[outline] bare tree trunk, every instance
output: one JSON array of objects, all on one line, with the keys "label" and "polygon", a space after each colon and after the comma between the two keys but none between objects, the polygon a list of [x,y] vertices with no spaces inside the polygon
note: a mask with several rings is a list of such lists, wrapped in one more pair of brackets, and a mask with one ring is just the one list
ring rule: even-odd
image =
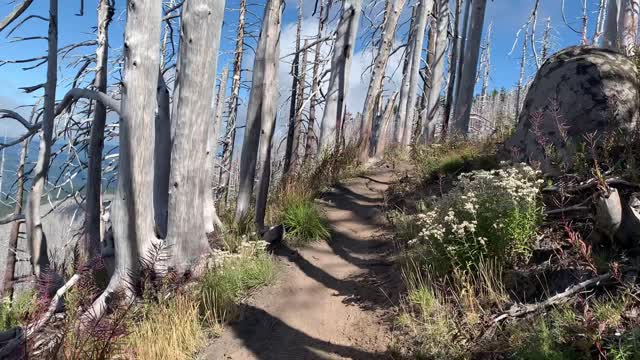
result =
[{"label": "bare tree trunk", "polygon": [[550,42],[551,30],[551,17],[548,17],[546,23],[545,32],[544,30],[541,57],[542,62],[546,61],[549,55]]},{"label": "bare tree trunk", "polygon": [[411,61],[412,57],[411,51],[413,40],[412,40],[415,35],[415,24],[417,20],[417,14],[418,6],[414,6],[412,10],[412,15],[409,30],[409,34],[405,51],[402,74],[402,81],[400,86],[398,110],[396,114],[394,133],[394,141],[396,145],[401,145],[404,133],[404,127],[405,123],[407,106],[409,94]]},{"label": "bare tree trunk", "polygon": [[438,0],[437,7],[437,29],[431,29],[436,32],[433,58],[433,62],[430,66],[432,73],[428,80],[430,89],[428,99],[422,121],[423,127],[422,134],[424,143],[432,140],[435,135],[436,118],[437,112],[439,106],[440,94],[444,77],[444,67],[446,52],[448,41],[449,15],[449,11],[448,0]]},{"label": "bare tree trunk", "polygon": [[485,47],[486,46],[484,54],[484,70],[482,78],[482,85],[481,92],[482,106],[487,101],[486,96],[487,97],[489,81],[491,66],[491,38],[492,34],[493,22],[488,25]]},{"label": "bare tree trunk", "polygon": [[385,11],[385,20],[383,25],[379,48],[374,63],[371,80],[369,84],[362,114],[363,128],[361,135],[361,161],[363,161],[371,155],[371,135],[373,128],[374,109],[375,101],[380,95],[383,89],[383,81],[391,50],[394,41],[398,20],[405,4],[405,0],[387,0]]},{"label": "bare tree trunk", "polygon": [[381,157],[384,153],[388,142],[389,130],[389,126],[393,113],[394,106],[399,92],[394,92],[387,102],[385,109],[382,116],[379,134],[378,139],[376,146],[375,153],[377,157]]},{"label": "bare tree trunk", "polygon": [[460,79],[461,84],[459,97],[456,101],[456,105],[454,111],[454,117],[456,120],[457,128],[464,136],[468,135],[469,123],[474,91],[481,40],[486,7],[486,0],[478,0],[473,2],[469,22],[468,40],[466,42],[465,59]]},{"label": "bare tree trunk", "polygon": [[622,0],[608,0],[606,14],[603,36],[602,47],[613,50],[617,50],[618,48],[619,31],[618,27],[619,23],[619,19],[622,14],[622,9],[621,5]]},{"label": "bare tree trunk", "polygon": [[205,201],[210,201],[212,196],[207,194],[208,182],[212,177],[206,177],[213,172],[207,169],[211,164],[203,166],[207,161],[207,146],[209,131],[201,131],[213,126],[212,121],[214,114],[212,103],[215,91],[215,76],[222,21],[224,12],[224,0],[189,0],[184,3],[182,12],[180,54],[181,73],[178,79],[179,93],[176,116],[172,119],[176,130],[171,153],[171,169],[169,198],[167,244],[172,254],[172,264],[179,273],[184,273],[191,269],[210,249],[205,233],[204,216],[194,216],[194,214],[204,214]]},{"label": "bare tree trunk", "polygon": [[[457,81],[455,84],[453,100],[454,100],[454,105],[453,110],[455,114],[457,106],[457,102],[459,98],[460,94],[461,82],[460,84],[464,63],[466,59],[465,55],[466,49],[467,51],[466,45],[468,34],[468,29],[470,20],[470,16],[472,0],[461,0],[465,5],[464,12],[460,14],[462,23],[462,31],[458,39],[459,53],[456,63]],[[454,117],[454,125],[460,120]]]},{"label": "bare tree trunk", "polygon": [[241,80],[242,64],[244,40],[245,18],[246,14],[246,0],[241,0],[240,4],[236,43],[234,55],[232,86],[229,108],[229,116],[227,122],[225,138],[223,144],[222,162],[220,172],[220,184],[224,193],[223,197],[225,205],[228,200],[230,182],[231,168],[235,144],[236,128]]},{"label": "bare tree trunk", "polygon": [[588,45],[588,39],[587,35],[588,25],[588,15],[587,0],[583,0],[583,9],[582,20],[581,41],[581,45]]},{"label": "bare tree trunk", "polygon": [[[105,106],[98,100],[95,105],[94,118],[91,127],[88,155],[88,165],[86,187],[85,231],[83,243],[79,248],[82,262],[90,261],[100,255],[101,225],[101,192],[102,162],[104,142],[104,134],[107,114]],[[96,75],[94,81],[94,89],[106,94],[107,90],[108,66],[108,29],[114,13],[111,0],[100,0],[98,4],[98,24],[97,29],[98,33],[97,40],[98,46],[96,50]]]},{"label": "bare tree trunk", "polygon": [[621,12],[622,19],[621,19],[619,27],[621,30],[619,42],[620,42],[621,50],[628,56],[633,56],[635,51],[636,41],[638,37],[638,20],[640,12],[640,0],[623,0],[624,6]]},{"label": "bare tree trunk", "polygon": [[254,66],[254,72],[258,69],[263,72],[264,83],[259,101],[261,105],[261,118],[258,122],[262,124],[258,152],[259,169],[256,199],[256,206],[255,221],[257,230],[262,233],[265,229],[264,221],[268,197],[271,171],[271,159],[272,141],[275,128],[277,105],[277,75],[278,71],[282,8],[285,3],[281,0],[269,0],[263,21],[263,27],[260,40],[256,54],[256,64],[258,60],[258,51],[262,56],[262,67]]},{"label": "bare tree trunk", "polygon": [[301,68],[297,94],[297,107],[295,117],[295,124],[293,138],[293,147],[291,165],[293,172],[297,172],[300,165],[299,156],[303,122],[303,116],[305,96],[306,74],[308,61],[307,52],[308,40],[305,40],[304,45],[303,58]]},{"label": "bare tree trunk", "polygon": [[520,107],[524,85],[524,82],[526,63],[527,44],[528,32],[528,27],[525,32],[522,49],[521,58],[520,69],[520,73],[516,89],[516,93],[515,106],[514,111],[516,121],[519,117]]},{"label": "bare tree trunk", "polygon": [[224,110],[226,106],[226,92],[229,70],[226,65],[222,72],[218,94],[212,101],[212,107],[214,115],[214,120],[208,124],[209,127],[206,152],[207,158],[205,167],[206,175],[204,209],[204,219],[205,233],[208,234],[214,232],[216,228],[222,229],[223,225],[217,214],[215,205],[216,197],[213,188],[215,184],[214,177],[214,173],[218,151],[218,136],[220,131]]},{"label": "bare tree trunk", "polygon": [[361,0],[344,0],[341,17],[336,30],[336,39],[332,57],[329,84],[327,91],[321,130],[319,151],[333,151],[335,146],[339,146],[338,140],[339,132],[338,126],[343,123],[345,115],[345,100],[348,94],[350,69],[354,50],[361,9]]},{"label": "bare tree trunk", "polygon": [[324,0],[319,0],[320,4],[317,37],[316,41],[319,41],[315,46],[315,51],[312,75],[312,84],[309,104],[309,116],[306,139],[304,159],[305,164],[310,159],[314,159],[315,157],[318,146],[318,141],[315,130],[316,122],[316,109],[318,101],[318,95],[320,83],[320,73],[319,75],[321,56],[321,44],[320,40],[322,37],[324,9],[325,7]]},{"label": "bare tree trunk", "polygon": [[410,55],[411,53],[409,72],[409,83],[407,100],[405,113],[405,117],[402,122],[403,128],[402,145],[406,146],[411,143],[411,137],[414,125],[416,112],[417,90],[418,82],[420,77],[421,57],[423,48],[424,36],[428,14],[432,12],[433,6],[433,0],[421,0],[417,12],[417,21],[414,22],[415,28],[413,31],[414,35],[410,44]]},{"label": "bare tree trunk", "polygon": [[591,43],[595,46],[599,45],[600,39],[604,31],[605,18],[606,14],[606,8],[607,0],[600,0],[599,6],[596,26],[594,35]]},{"label": "bare tree trunk", "polygon": [[27,225],[26,232],[31,254],[31,262],[35,276],[39,277],[49,266],[49,262],[46,237],[43,231],[41,215],[41,202],[45,184],[48,173],[51,153],[52,139],[55,116],[55,102],[57,82],[58,18],[58,0],[49,0],[48,50],[47,63],[47,79],[44,89],[44,104],[42,132],[41,136],[38,159],[34,171],[32,190],[28,197],[27,212]]},{"label": "bare tree trunk", "polygon": [[[18,245],[18,241],[20,232],[21,221],[14,221],[11,226],[11,230],[8,244],[3,283],[3,290],[0,297],[7,298],[11,301],[14,293],[14,279],[16,263],[16,253]],[[20,154],[20,158],[16,176],[17,176],[16,202],[14,210],[15,215],[21,214],[23,210],[25,175],[24,173],[30,141],[28,138],[23,144]]]},{"label": "bare tree trunk", "polygon": [[457,73],[457,67],[454,65],[458,62],[459,45],[458,47],[459,29],[459,23],[461,15],[461,10],[462,0],[456,0],[456,10],[453,29],[452,49],[450,54],[449,63],[449,78],[445,102],[445,106],[443,112],[443,117],[442,132],[441,138],[446,139],[449,129],[451,111],[453,104]]},{"label": "bare tree trunk", "polygon": [[[254,62],[251,92],[247,112],[246,126],[241,158],[238,197],[236,206],[235,221],[239,222],[247,216],[250,206],[251,196],[253,192],[258,151],[265,156],[260,159],[265,160],[267,154],[270,150],[270,126],[275,116],[275,101],[276,91],[274,73],[277,69],[279,40],[282,0],[269,0],[266,5],[259,39]],[[263,182],[265,172],[271,170],[262,168],[259,181]],[[262,145],[261,140],[269,142]],[[255,218],[257,224],[261,219]]]},{"label": "bare tree trunk", "polygon": [[162,239],[166,238],[167,230],[167,219],[169,195],[169,181],[172,139],[171,108],[169,91],[161,70],[158,75],[157,100],[158,106],[157,115],[155,119],[154,152],[154,181],[153,195],[154,213],[155,231],[157,236]]},{"label": "bare tree trunk", "polygon": [[283,176],[286,177],[289,173],[291,167],[294,149],[294,135],[299,124],[296,123],[296,116],[298,105],[297,106],[298,97],[297,93],[299,89],[298,85],[300,76],[300,71],[299,67],[300,63],[300,56],[301,34],[303,16],[302,11],[302,0],[298,0],[298,14],[296,35],[295,50],[291,69],[292,81],[290,103],[289,120],[287,137],[283,168]]}]

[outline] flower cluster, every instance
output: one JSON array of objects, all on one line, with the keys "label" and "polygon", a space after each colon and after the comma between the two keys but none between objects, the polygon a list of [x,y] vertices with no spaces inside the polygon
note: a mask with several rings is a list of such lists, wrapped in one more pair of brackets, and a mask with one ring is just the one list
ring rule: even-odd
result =
[{"label": "flower cluster", "polygon": [[213,249],[208,265],[208,268],[222,268],[228,260],[238,259],[246,257],[252,257],[259,253],[264,252],[268,244],[267,242],[262,240],[254,241],[248,241],[243,238],[243,239],[236,253],[227,250]]},{"label": "flower cluster", "polygon": [[445,264],[444,268],[451,266],[468,267],[487,257],[509,261],[528,256],[530,252],[532,239],[540,220],[541,211],[539,198],[542,181],[539,173],[523,163],[513,166],[502,164],[500,169],[488,171],[476,171],[460,175],[454,189],[435,202],[431,208],[416,216],[416,220],[421,230],[417,238],[409,242],[410,246],[424,245],[429,252],[428,256]]}]

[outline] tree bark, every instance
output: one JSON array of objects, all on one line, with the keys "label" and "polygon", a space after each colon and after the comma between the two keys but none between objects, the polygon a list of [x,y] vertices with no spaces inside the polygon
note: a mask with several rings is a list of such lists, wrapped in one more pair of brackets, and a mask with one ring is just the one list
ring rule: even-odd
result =
[{"label": "tree bark", "polygon": [[229,116],[227,122],[225,139],[223,143],[222,164],[220,170],[220,186],[222,187],[224,202],[227,205],[230,183],[231,167],[235,144],[236,128],[241,80],[242,64],[244,40],[245,18],[246,14],[246,0],[241,0],[240,4],[236,43],[234,55],[232,85],[231,96],[229,104]]},{"label": "tree bark", "polygon": [[58,0],[50,0],[49,5],[47,75],[47,80],[44,87],[44,105],[41,136],[38,159],[34,169],[34,175],[32,189],[28,197],[27,212],[27,239],[30,249],[33,272],[36,277],[40,276],[42,272],[48,268],[49,262],[46,237],[43,231],[41,213],[41,201],[48,172],[51,154],[52,139],[55,116],[55,102],[57,82],[58,23]]},{"label": "tree bark", "polygon": [[229,70],[225,65],[221,75],[219,90],[217,95],[215,101],[212,101],[212,107],[215,103],[215,113],[213,123],[209,124],[209,131],[207,143],[206,178],[204,214],[205,230],[207,234],[214,232],[215,228],[222,229],[222,223],[218,217],[215,205],[216,196],[213,190],[214,182],[214,172],[218,151],[218,136],[220,131],[226,99],[226,92]]},{"label": "tree bark", "polygon": [[460,36],[459,33],[459,23],[461,15],[461,10],[462,0],[456,0],[456,10],[453,29],[452,49],[450,54],[449,63],[449,77],[445,102],[443,113],[442,133],[441,138],[446,139],[449,129],[450,118],[453,105],[453,98],[455,95],[455,89],[457,74],[457,67],[454,65],[459,61],[458,54],[460,49],[458,40]]},{"label": "tree bark", "polygon": [[621,5],[623,0],[608,0],[606,14],[603,37],[602,43],[602,47],[613,50],[618,50],[619,29],[618,31],[619,19],[622,14],[622,9]]},{"label": "tree bark", "polygon": [[345,115],[345,100],[348,94],[350,72],[361,9],[361,0],[344,0],[341,17],[336,30],[336,40],[332,57],[329,84],[327,91],[323,117],[321,129],[319,151],[333,151],[339,144],[339,124],[343,123]]},{"label": "tree bark", "polygon": [[[8,244],[3,285],[2,298],[7,298],[11,301],[13,299],[14,289],[14,279],[16,263],[16,254],[22,221],[14,221],[11,226],[11,230]],[[15,202],[14,214],[21,214],[23,210],[25,176],[24,172],[26,163],[30,139],[27,139],[24,143],[21,151],[17,171],[17,185]]]},{"label": "tree bark", "polygon": [[621,10],[621,18],[619,28],[621,32],[619,34],[619,39],[621,50],[624,53],[628,56],[633,56],[635,52],[635,48],[638,35],[638,25],[640,9],[640,0],[623,0],[624,6]]},{"label": "tree bark", "polygon": [[320,51],[322,42],[320,40],[322,37],[324,9],[325,7],[324,0],[319,0],[320,6],[317,36],[314,59],[312,74],[312,85],[309,104],[309,116],[306,139],[304,159],[305,164],[310,159],[314,159],[319,145],[315,130],[316,122],[316,109],[318,101],[318,95],[320,83],[319,73],[320,69],[321,53]]},{"label": "tree bark", "polygon": [[463,135],[468,135],[470,115],[474,92],[478,63],[478,58],[479,54],[486,7],[486,0],[478,0],[473,2],[469,22],[469,27],[468,38],[466,42],[465,58],[460,79],[460,92],[454,110],[454,118],[456,121],[458,131]]},{"label": "tree bark", "polygon": [[171,264],[179,274],[188,272],[210,249],[205,232],[204,216],[194,216],[194,214],[204,214],[204,202],[212,198],[206,194],[208,177],[206,167],[208,133],[207,129],[213,125],[214,110],[212,106],[215,90],[215,76],[222,21],[224,12],[224,0],[191,0],[185,2],[182,9],[180,50],[179,59],[181,67],[181,73],[178,79],[179,97],[173,100],[177,102],[177,111],[173,120],[176,130],[171,153],[171,169],[169,195],[167,244],[172,254]]},{"label": "tree bark", "polygon": [[429,86],[429,95],[422,121],[423,126],[422,135],[422,142],[426,143],[434,138],[435,132],[435,128],[437,121],[436,117],[440,99],[440,93],[444,76],[444,66],[447,47],[448,43],[449,11],[448,0],[438,0],[437,29],[431,29],[436,31],[433,59],[433,63],[429,64],[431,71],[431,75],[428,80]]},{"label": "tree bark", "polygon": [[292,165],[294,153],[298,148],[294,149],[294,138],[296,131],[296,127],[300,126],[296,122],[296,115],[298,107],[297,103],[299,99],[297,94],[299,89],[300,69],[300,56],[301,34],[303,16],[302,11],[302,0],[298,0],[298,15],[296,35],[295,50],[291,68],[292,81],[290,103],[289,120],[286,147],[283,168],[283,176],[286,177],[288,175]]},{"label": "tree bark", "polygon": [[[277,74],[278,70],[282,9],[285,3],[281,0],[269,0],[263,21],[263,25],[256,55],[256,64],[253,70],[263,72],[264,83],[261,91],[258,95],[262,98],[256,99],[260,104],[260,112],[257,122],[261,125],[258,152],[258,182],[256,198],[255,222],[257,230],[262,234],[266,228],[264,222],[270,182],[272,141],[275,127],[277,104]],[[262,62],[258,65],[258,53],[262,58]],[[250,105],[254,95],[252,90]]]},{"label": "tree bark", "polygon": [[307,58],[308,54],[306,50],[308,44],[308,40],[305,40],[304,45],[303,57],[298,85],[297,98],[297,107],[295,117],[295,124],[293,138],[293,148],[291,166],[294,173],[297,172],[301,164],[299,160],[301,139],[303,124],[303,116],[305,100],[306,76],[307,66],[308,62]]},{"label": "tree bark", "polygon": [[385,109],[382,116],[378,139],[375,152],[377,157],[383,156],[388,142],[389,132],[389,126],[393,115],[393,111],[398,94],[398,92],[394,92],[387,102]]},{"label": "tree bark", "polygon": [[167,219],[169,192],[169,181],[171,153],[172,140],[171,129],[171,108],[169,90],[161,70],[158,75],[158,84],[156,96],[158,106],[157,115],[155,119],[154,152],[154,181],[153,195],[154,213],[155,231],[157,236],[162,239],[166,238],[167,230]]},{"label": "tree bark", "polygon": [[[81,262],[91,261],[100,255],[101,225],[101,194],[102,162],[104,143],[104,134],[107,114],[105,105],[98,100],[95,105],[93,121],[91,125],[91,131],[88,154],[88,165],[86,187],[85,231],[83,245],[79,247]],[[110,0],[100,0],[98,4],[98,15],[96,61],[97,67],[94,82],[95,90],[106,94],[108,77],[108,30],[114,11]]]},{"label": "tree bark", "polygon": [[374,60],[374,64],[372,72],[372,76],[369,84],[362,114],[363,128],[361,135],[361,147],[360,160],[364,162],[371,154],[371,134],[373,130],[373,124],[375,100],[379,97],[383,89],[383,81],[391,50],[394,40],[399,17],[405,4],[405,0],[387,0],[385,12],[385,21],[382,27],[382,32],[378,52]]},{"label": "tree bark", "polygon": [[[275,81],[273,72],[277,67],[277,49],[279,38],[282,0],[269,0],[266,5],[260,35],[254,61],[251,92],[248,106],[245,133],[241,157],[238,195],[236,207],[235,221],[239,222],[247,217],[250,206],[251,197],[253,191],[259,147],[261,140],[269,140],[269,134],[263,132],[268,129],[269,122],[273,121],[275,106]],[[265,148],[270,150],[270,143],[264,145],[265,147],[260,146],[260,151],[266,152]],[[261,169],[261,180],[265,169]]]}]

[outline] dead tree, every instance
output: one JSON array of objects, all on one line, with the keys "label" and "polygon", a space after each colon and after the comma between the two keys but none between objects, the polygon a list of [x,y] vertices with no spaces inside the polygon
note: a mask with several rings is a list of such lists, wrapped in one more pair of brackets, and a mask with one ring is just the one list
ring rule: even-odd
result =
[{"label": "dead tree", "polygon": [[298,0],[298,14],[296,36],[295,51],[291,67],[292,84],[291,89],[290,105],[288,129],[284,159],[283,174],[285,177],[289,172],[294,161],[295,163],[294,152],[298,152],[297,145],[294,150],[294,145],[296,132],[299,132],[300,123],[296,123],[296,116],[298,108],[298,97],[299,83],[301,74],[299,69],[300,65],[300,55],[301,33],[303,17],[302,10],[302,0]]},{"label": "dead tree", "polygon": [[600,39],[604,31],[606,11],[607,0],[600,0],[599,5],[598,12],[597,21],[594,33],[592,40],[592,44],[595,46],[599,45]]},{"label": "dead tree", "polygon": [[436,4],[437,6],[437,28],[431,30],[435,32],[435,43],[433,47],[434,53],[431,58],[433,62],[429,66],[431,70],[431,75],[428,79],[429,87],[429,93],[425,110],[421,116],[422,132],[422,142],[425,143],[433,139],[435,134],[436,118],[440,97],[440,92],[444,78],[444,66],[448,39],[449,17],[449,11],[448,0],[438,0]]},{"label": "dead tree", "polygon": [[520,67],[520,71],[518,80],[516,88],[516,95],[514,112],[516,121],[519,118],[520,106],[522,99],[522,94],[524,90],[524,81],[526,65],[527,45],[527,39],[529,35],[529,28],[527,27],[525,31],[522,47]]},{"label": "dead tree", "polygon": [[361,162],[367,159],[371,154],[372,149],[371,136],[373,129],[374,108],[376,101],[382,93],[384,76],[393,44],[399,17],[405,5],[405,0],[387,0],[385,11],[385,16],[378,51],[374,60],[371,79],[369,84],[362,114],[363,130],[361,134]]},{"label": "dead tree", "polygon": [[42,271],[48,268],[49,262],[46,237],[42,228],[41,205],[45,182],[48,174],[50,161],[55,114],[55,102],[57,82],[58,27],[58,0],[50,0],[49,4],[47,72],[47,78],[44,87],[44,105],[41,137],[37,162],[34,169],[33,185],[27,201],[26,228],[27,240],[29,245],[34,276],[39,277]]},{"label": "dead tree", "polygon": [[456,119],[457,129],[461,134],[466,136],[468,133],[471,109],[473,99],[480,47],[486,7],[486,0],[473,1],[470,14],[468,38],[465,45],[465,50],[464,61],[460,78],[460,92],[454,110],[454,118]]},{"label": "dead tree", "polygon": [[302,63],[300,70],[300,78],[298,84],[297,98],[296,102],[297,104],[294,122],[295,124],[293,136],[293,146],[291,165],[293,172],[297,172],[300,165],[299,157],[300,153],[300,146],[302,138],[303,118],[305,103],[306,74],[308,62],[308,53],[306,50],[308,47],[308,39],[305,39]]},{"label": "dead tree", "polygon": [[275,119],[277,89],[276,84],[279,38],[281,23],[281,14],[282,0],[269,0],[266,5],[254,61],[252,83],[247,113],[245,133],[241,157],[238,196],[236,206],[235,221],[240,222],[248,215],[257,167],[257,161],[260,154],[260,173],[258,179],[258,187],[256,205],[256,218],[254,219],[260,230],[264,220],[264,213],[269,182],[271,141]]},{"label": "dead tree", "polygon": [[345,100],[347,96],[349,85],[349,78],[356,37],[358,29],[361,7],[361,0],[344,0],[342,9],[342,13],[336,31],[336,39],[332,56],[329,83],[327,91],[320,136],[319,147],[319,151],[332,151],[339,145],[340,129],[345,117]]},{"label": "dead tree", "polygon": [[[22,221],[14,221],[11,226],[5,266],[5,271],[4,275],[2,297],[12,300],[14,291],[15,272],[17,256],[18,243]],[[17,186],[15,200],[14,214],[22,214],[23,210],[25,175],[25,167],[30,139],[27,139],[23,144],[20,154],[19,162],[17,170]]]},{"label": "dead tree", "polygon": [[383,155],[387,145],[390,131],[389,130],[389,125],[390,125],[396,100],[399,92],[394,92],[388,100],[384,111],[380,120],[380,126],[378,138],[375,149],[375,155],[379,157]]},{"label": "dead tree", "polygon": [[400,91],[400,108],[398,112],[398,123],[402,124],[403,131],[401,144],[405,146],[410,144],[416,114],[417,88],[420,75],[421,59],[425,32],[428,14],[432,12],[433,6],[433,0],[421,0],[417,6],[416,18],[413,23],[414,27],[411,31],[412,34],[408,49],[409,63],[407,78],[409,82],[409,86],[404,88],[405,92]]},{"label": "dead tree", "polygon": [[309,104],[309,116],[307,128],[304,157],[303,162],[306,162],[310,159],[314,159],[319,145],[315,130],[316,124],[316,109],[318,102],[318,95],[321,81],[320,76],[321,48],[322,44],[321,41],[323,29],[324,19],[323,20],[325,5],[324,0],[319,0],[319,12],[318,27],[316,39],[317,42],[315,46],[314,55],[311,84],[311,90]]},{"label": "dead tree", "polygon": [[[91,125],[91,133],[88,154],[88,164],[86,188],[85,232],[82,246],[79,247],[81,258],[84,262],[94,259],[100,255],[101,225],[101,207],[102,161],[103,157],[104,137],[107,113],[106,107],[100,102],[96,102],[93,121]],[[96,50],[96,73],[94,83],[95,90],[105,93],[107,92],[108,64],[108,29],[114,13],[113,0],[100,0],[98,4],[98,14],[97,37],[98,46]]]},{"label": "dead tree", "polygon": [[449,77],[445,101],[445,105],[443,111],[443,118],[441,136],[442,139],[446,139],[449,129],[450,118],[453,105],[453,98],[455,95],[455,87],[458,74],[456,65],[458,61],[460,48],[458,40],[460,36],[459,31],[459,25],[461,14],[462,0],[456,0],[456,8],[454,16],[453,33],[453,37],[451,41],[451,48],[449,60]]},{"label": "dead tree", "polygon": [[239,100],[239,95],[241,83],[242,61],[243,55],[245,28],[246,6],[246,0],[241,0],[240,3],[236,43],[234,55],[232,84],[231,95],[229,103],[229,113],[226,127],[225,136],[222,146],[222,159],[220,169],[220,186],[223,192],[224,203],[227,204],[230,182],[231,170],[231,166],[235,144],[236,128]]},{"label": "dead tree", "polygon": [[619,21],[619,28],[621,31],[619,34],[619,41],[621,50],[628,56],[633,56],[635,52],[635,48],[638,35],[638,28],[640,12],[640,0],[623,0],[624,6],[621,10],[621,18]]}]

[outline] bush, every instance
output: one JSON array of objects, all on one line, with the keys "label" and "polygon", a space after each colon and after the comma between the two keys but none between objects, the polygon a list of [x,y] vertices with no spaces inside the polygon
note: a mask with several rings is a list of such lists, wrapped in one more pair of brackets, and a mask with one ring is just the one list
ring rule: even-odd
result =
[{"label": "bush", "polygon": [[492,259],[499,264],[511,263],[528,258],[531,253],[535,233],[541,220],[541,209],[539,195],[539,188],[542,181],[538,179],[538,173],[524,164],[492,171],[476,171],[460,175],[459,180],[454,189],[435,202],[431,210],[417,215],[416,219],[422,229],[418,237],[410,241],[410,253],[428,259],[438,273],[450,272],[454,268],[469,270],[484,259]]},{"label": "bush", "polygon": [[133,329],[128,338],[128,343],[135,355],[134,358],[145,359],[190,359],[206,343],[206,334],[199,318],[197,303],[191,297],[179,294],[176,298],[149,308],[144,315],[142,319]]},{"label": "bush", "polygon": [[463,171],[494,168],[497,166],[494,153],[494,144],[490,142],[459,141],[454,139],[444,143],[432,144],[425,146],[417,146],[412,151],[411,158],[418,174],[425,182],[437,175],[458,174]]},{"label": "bush", "polygon": [[240,247],[240,252],[235,254],[222,251],[216,251],[216,261],[214,268],[207,272],[200,283],[197,292],[200,313],[206,323],[215,330],[218,324],[233,319],[237,316],[237,304],[241,299],[249,294],[251,290],[267,285],[275,280],[276,268],[275,261],[263,250],[267,243],[261,242],[248,243],[244,242]]}]

